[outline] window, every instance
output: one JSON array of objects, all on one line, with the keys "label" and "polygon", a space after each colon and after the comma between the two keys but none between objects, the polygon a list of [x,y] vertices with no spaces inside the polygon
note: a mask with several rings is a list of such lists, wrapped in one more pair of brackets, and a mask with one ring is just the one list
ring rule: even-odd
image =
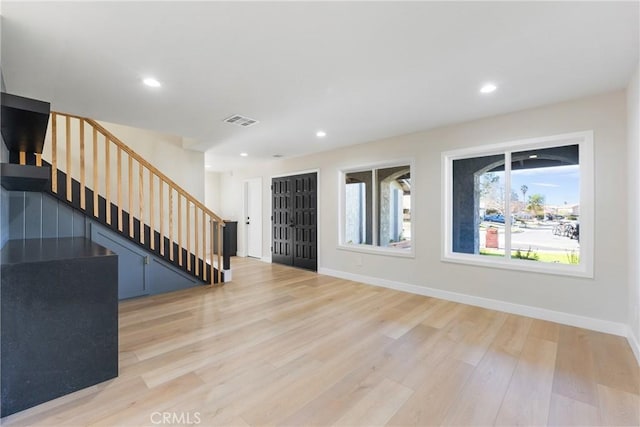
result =
[{"label": "window", "polygon": [[343,189],[342,194],[343,202],[341,240],[341,246],[351,248],[412,254],[411,201],[411,167],[407,164],[396,165],[342,172]]},{"label": "window", "polygon": [[592,277],[593,199],[592,132],[577,133],[443,153],[444,189],[444,260],[469,263],[524,270]]}]

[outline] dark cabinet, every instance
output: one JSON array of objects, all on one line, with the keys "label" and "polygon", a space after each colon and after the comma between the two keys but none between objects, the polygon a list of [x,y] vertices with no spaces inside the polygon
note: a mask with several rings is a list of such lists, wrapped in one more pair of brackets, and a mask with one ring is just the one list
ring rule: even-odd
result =
[{"label": "dark cabinet", "polygon": [[[230,256],[236,256],[237,250],[237,221],[230,221],[224,220],[225,227],[223,233],[223,254]],[[217,226],[214,230],[214,239],[217,239]],[[217,254],[217,251],[214,247],[214,253]]]},{"label": "dark cabinet", "polygon": [[223,247],[228,249],[229,256],[236,256],[237,250],[237,221],[225,221],[225,228],[223,237],[225,245]]}]

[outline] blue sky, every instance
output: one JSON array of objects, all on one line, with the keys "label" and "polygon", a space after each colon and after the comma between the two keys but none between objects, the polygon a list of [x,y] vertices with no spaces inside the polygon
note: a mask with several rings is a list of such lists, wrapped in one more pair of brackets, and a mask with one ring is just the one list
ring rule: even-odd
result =
[{"label": "blue sky", "polygon": [[517,170],[512,171],[511,178],[512,189],[518,194],[520,200],[522,200],[522,193],[520,189],[522,185],[526,185],[528,188],[526,195],[527,200],[532,194],[541,194],[545,196],[545,205],[561,206],[565,204],[572,205],[579,204],[579,165],[571,165],[569,166],[559,166],[555,167]]}]

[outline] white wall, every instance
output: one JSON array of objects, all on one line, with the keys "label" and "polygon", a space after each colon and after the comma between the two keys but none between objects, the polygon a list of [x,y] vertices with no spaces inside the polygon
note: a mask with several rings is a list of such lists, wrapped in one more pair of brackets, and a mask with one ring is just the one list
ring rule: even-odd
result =
[{"label": "white wall", "polygon": [[221,173],[217,172],[207,171],[205,172],[204,193],[204,204],[210,209],[220,215],[221,213]]},{"label": "white wall", "polygon": [[629,184],[628,203],[629,236],[628,245],[629,285],[629,314],[628,319],[630,330],[629,340],[640,365],[640,237],[640,174],[638,170],[640,166],[640,63],[629,85],[627,91],[628,145],[628,180]]},{"label": "white wall", "polygon": [[204,200],[205,190],[205,184],[204,153],[184,149],[182,137],[110,123],[99,122],[108,130],[145,159],[200,201]]},{"label": "white wall", "polygon": [[[298,158],[273,161],[261,166],[260,171],[235,171],[222,177],[223,199],[231,214],[239,214],[242,210],[242,180],[259,176],[263,176],[264,224],[263,253],[270,254],[270,222],[271,202],[269,186],[271,176],[319,168],[319,271],[357,278],[373,283],[402,287],[427,294],[450,296],[463,295],[457,300],[468,300],[467,296],[474,297],[473,303],[491,300],[503,302],[505,307],[518,308],[515,304],[534,308],[532,316],[546,313],[547,317],[602,330],[625,334],[628,313],[627,226],[626,100],[624,90],[613,93],[480,120]],[[595,279],[554,276],[446,263],[441,261],[440,221],[441,217],[441,152],[451,149],[593,129],[595,137]],[[413,213],[416,259],[389,257],[338,250],[338,177],[340,169],[384,161],[408,158],[415,159],[415,169],[412,173],[412,192],[416,195]],[[240,227],[238,243],[242,246],[244,230]]]}]

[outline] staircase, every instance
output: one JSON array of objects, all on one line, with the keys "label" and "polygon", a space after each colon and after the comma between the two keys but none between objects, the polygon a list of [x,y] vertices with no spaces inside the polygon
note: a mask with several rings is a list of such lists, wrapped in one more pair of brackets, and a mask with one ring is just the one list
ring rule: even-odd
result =
[{"label": "staircase", "polygon": [[17,161],[20,165],[32,165],[51,168],[50,188],[45,188],[48,193],[132,242],[166,261],[204,283],[213,284],[224,282],[224,270],[230,270],[229,256],[223,256],[223,220],[180,186],[152,165],[95,120],[54,111],[50,117],[50,150],[46,150],[44,154],[20,152]]}]

